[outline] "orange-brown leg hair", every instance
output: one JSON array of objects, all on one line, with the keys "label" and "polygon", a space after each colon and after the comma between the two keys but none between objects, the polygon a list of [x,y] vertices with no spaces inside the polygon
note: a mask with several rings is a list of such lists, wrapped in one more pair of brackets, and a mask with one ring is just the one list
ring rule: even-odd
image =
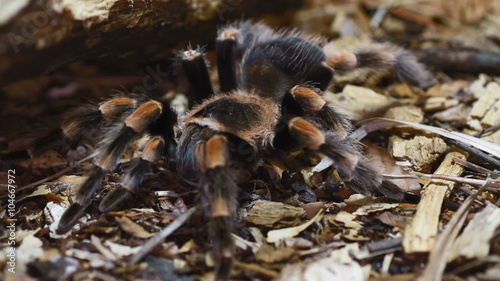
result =
[{"label": "orange-brown leg hair", "polygon": [[99,206],[99,209],[102,213],[114,210],[121,204],[133,196],[133,194],[142,183],[144,180],[145,175],[152,172],[152,164],[156,163],[163,153],[165,145],[164,139],[160,136],[154,136],[146,143],[141,157],[132,159],[129,163],[129,165],[121,181],[121,185],[113,189],[104,197]]},{"label": "orange-brown leg hair", "polygon": [[326,61],[326,64],[334,69],[338,73],[343,73],[352,71],[358,68],[367,68],[376,71],[393,71],[401,81],[410,85],[426,89],[437,83],[437,80],[413,54],[406,50],[394,46],[388,47],[383,45],[376,48],[363,50],[353,53],[346,53],[329,57]]},{"label": "orange-brown leg hair", "polygon": [[90,202],[93,195],[97,191],[106,172],[113,171],[116,166],[118,161],[130,143],[143,133],[148,125],[156,120],[162,114],[162,105],[158,102],[150,100],[140,105],[129,115],[121,122],[115,124],[106,134],[106,136],[100,144],[97,150],[98,157],[94,160],[94,166],[89,174],[87,179],[77,192],[75,201],[65,212],[61,218],[59,223],[57,232],[62,233],[66,232],[72,228],[77,221],[84,213],[84,209]]},{"label": "orange-brown leg hair", "polygon": [[130,98],[124,97],[113,98],[104,102],[99,106],[91,104],[79,106],[65,114],[60,127],[52,129],[48,132],[37,138],[33,142],[27,152],[32,157],[36,157],[41,155],[51,149],[59,149],[68,146],[73,148],[81,144],[84,140],[88,143],[92,142],[88,140],[94,139],[96,135],[99,135],[101,129],[107,126],[125,112],[134,108],[136,102]]},{"label": "orange-brown leg hair", "polygon": [[361,152],[360,143],[348,137],[352,130],[352,126],[345,116],[339,113],[322,98],[316,89],[309,87],[299,85],[290,90],[290,94],[301,109],[297,112],[303,117],[294,117],[288,120],[288,129],[293,138],[297,140],[302,146],[319,152],[331,158],[335,162],[335,166],[350,189],[356,192],[369,195],[373,194],[373,190],[377,190],[388,197],[397,200],[402,200],[403,194],[395,185],[390,182],[385,180],[364,162],[364,157]]},{"label": "orange-brown leg hair", "polygon": [[228,280],[231,271],[233,252],[233,242],[231,234],[233,229],[233,218],[237,208],[237,203],[236,199],[237,191],[235,180],[232,175],[228,170],[229,155],[228,144],[228,140],[222,135],[215,135],[207,141],[198,145],[196,149],[196,158],[198,166],[203,173],[201,181],[203,185],[201,189],[201,197],[203,205],[209,218],[209,237],[212,241],[213,245],[213,256],[216,263],[216,280]]}]

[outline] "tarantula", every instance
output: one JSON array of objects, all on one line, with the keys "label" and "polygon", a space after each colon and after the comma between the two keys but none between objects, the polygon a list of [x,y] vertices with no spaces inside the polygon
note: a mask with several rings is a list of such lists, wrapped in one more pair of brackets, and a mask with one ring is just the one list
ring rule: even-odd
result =
[{"label": "tarantula", "polygon": [[180,53],[180,66],[190,86],[190,91],[200,102],[179,119],[166,101],[153,100],[143,96],[124,96],[112,98],[96,106],[84,106],[69,114],[62,123],[63,134],[71,141],[77,141],[97,132],[105,135],[96,150],[93,165],[88,178],[77,192],[75,200],[60,219],[58,233],[69,231],[84,213],[105,174],[114,170],[120,158],[130,143],[145,134],[150,135],[140,158],[133,159],[121,180],[121,185],[109,192],[99,205],[100,212],[107,212],[132,195],[154,163],[167,153],[167,143],[175,138],[177,145],[176,162],[178,172],[199,183],[201,203],[208,218],[209,236],[213,244],[213,255],[216,262],[216,280],[228,280],[231,271],[233,244],[231,236],[234,215],[237,208],[237,183],[242,171],[253,171],[264,163],[271,163],[284,169],[297,170],[301,165],[289,160],[290,153],[298,151],[306,157],[327,156],[332,160],[341,177],[353,192],[368,194],[380,193],[392,199],[401,200],[402,193],[392,184],[384,179],[365,163],[360,144],[348,136],[354,127],[347,118],[323,99],[322,94],[332,80],[334,71],[349,71],[362,66],[384,70],[393,69],[401,80],[416,86],[431,85],[434,78],[406,51],[367,50],[349,54],[327,57],[322,47],[326,41],[321,38],[304,35],[296,31],[275,31],[265,25],[239,22],[220,29],[216,41],[217,66],[220,88],[219,94],[214,93],[203,51],[199,49],[189,49]]}]

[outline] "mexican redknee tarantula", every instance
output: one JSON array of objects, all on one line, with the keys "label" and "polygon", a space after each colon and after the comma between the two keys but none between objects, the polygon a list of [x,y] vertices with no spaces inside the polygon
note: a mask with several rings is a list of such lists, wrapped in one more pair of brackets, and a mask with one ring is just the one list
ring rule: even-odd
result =
[{"label": "mexican redknee tarantula", "polygon": [[217,66],[220,86],[219,94],[214,93],[203,51],[199,49],[190,49],[180,53],[180,66],[190,86],[190,91],[198,97],[199,103],[177,121],[177,117],[168,102],[149,99],[143,96],[125,96],[112,98],[96,106],[81,107],[65,118],[62,125],[64,136],[72,142],[96,131],[105,134],[95,153],[94,164],[87,180],[78,191],[74,203],[66,210],[59,223],[58,232],[63,233],[71,229],[84,213],[105,174],[114,170],[130,142],[147,133],[150,137],[140,158],[133,159],[119,186],[108,193],[100,204],[100,212],[107,212],[132,195],[153,163],[166,154],[166,143],[175,138],[177,145],[176,162],[178,172],[200,183],[200,196],[209,224],[209,237],[213,244],[213,255],[216,262],[216,280],[227,280],[230,276],[233,252],[232,232],[234,215],[237,209],[237,185],[241,171],[252,171],[264,163],[270,163],[286,170],[296,170],[300,167],[287,160],[290,153],[299,151],[307,157],[324,156],[331,158],[341,177],[352,191],[368,195],[378,193],[399,201],[403,195],[394,185],[384,179],[365,163],[358,141],[348,137],[353,128],[348,119],[323,99],[322,94],[332,80],[334,72],[351,71],[361,66],[384,70],[393,70],[402,81],[415,86],[431,85],[434,78],[406,51],[370,50],[328,57],[322,48],[325,41],[318,37],[307,36],[295,31],[274,31],[265,25],[240,22],[221,28],[216,41]]}]

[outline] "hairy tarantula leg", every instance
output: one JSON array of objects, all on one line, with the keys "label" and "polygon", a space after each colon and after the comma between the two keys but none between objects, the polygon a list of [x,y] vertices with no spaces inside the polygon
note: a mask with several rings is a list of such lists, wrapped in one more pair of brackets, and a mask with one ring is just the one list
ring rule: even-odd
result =
[{"label": "hairy tarantula leg", "polygon": [[[390,181],[383,179],[381,175],[372,168],[362,161],[360,161],[353,172],[352,171],[350,180],[346,180],[346,183],[351,190],[355,192],[367,195],[373,195],[374,191],[379,191],[380,193],[388,198],[398,201],[403,201],[405,193],[396,185]],[[344,175],[340,174],[341,178]]]},{"label": "hairy tarantula leg", "polygon": [[111,120],[115,120],[121,117],[121,115],[130,110],[134,109],[137,105],[138,101],[134,99],[127,97],[117,97],[112,99],[111,99],[101,103],[99,106],[99,110],[102,115],[105,119]]},{"label": "hairy tarantula leg", "polygon": [[238,86],[237,84],[236,61],[236,50],[237,42],[238,30],[234,29],[226,29],[221,32],[216,40],[217,67],[219,79],[220,89],[221,92],[230,92],[236,90]]},{"label": "hairy tarantula leg", "polygon": [[188,49],[180,54],[182,70],[187,79],[189,83],[190,89],[190,94],[196,99],[205,99],[214,94],[214,92],[210,78],[207,63],[205,59],[203,51],[200,47],[195,50],[193,49]]},{"label": "hairy tarantula leg", "polygon": [[136,101],[130,98],[124,97],[118,97],[105,101],[98,106],[90,105],[83,106],[78,108],[69,114],[65,116],[62,122],[62,130],[66,138],[73,142],[79,141],[85,137],[85,135],[89,133],[89,128],[92,130],[99,129],[105,120],[116,120],[124,113],[136,107]]},{"label": "hairy tarantula leg", "polygon": [[58,227],[58,233],[63,233],[69,230],[83,214],[85,207],[89,204],[92,197],[95,192],[99,187],[101,181],[104,176],[105,172],[109,172],[114,169],[119,159],[131,141],[133,141],[137,136],[143,132],[148,125],[159,117],[162,111],[162,106],[159,102],[153,101],[147,101],[134,110],[124,121],[124,125],[118,126],[114,129],[118,130],[112,139],[105,139],[102,145],[101,156],[94,161],[94,167],[88,178],[77,192],[75,201],[65,212],[61,218]]},{"label": "hairy tarantula leg", "polygon": [[209,236],[213,243],[213,253],[216,264],[216,280],[228,280],[231,271],[233,252],[233,242],[231,234],[233,227],[233,215],[236,211],[237,207],[236,197],[237,189],[233,175],[228,171],[229,153],[227,145],[227,139],[221,135],[215,135],[205,142],[197,145],[195,154],[198,165],[203,174],[201,181],[204,185],[201,189],[201,197],[207,213],[209,214]]},{"label": "hairy tarantula leg", "polygon": [[112,189],[101,202],[99,206],[99,210],[104,213],[113,210],[123,202],[127,200],[133,196],[133,192],[140,186],[144,179],[144,175],[151,172],[151,164],[156,162],[160,157],[163,151],[165,144],[165,142],[162,137],[156,136],[149,140],[144,148],[141,158],[136,158],[131,161],[130,165],[121,181],[121,186]]},{"label": "hairy tarantula leg", "polygon": [[383,180],[382,176],[366,164],[363,160],[361,153],[357,147],[347,138],[343,140],[327,137],[313,124],[300,117],[295,117],[290,120],[289,125],[289,129],[292,136],[301,143],[304,147],[321,152],[332,159],[336,163],[335,165],[342,179],[344,179],[349,188],[355,192],[367,195],[373,195],[373,191],[377,190],[381,193],[389,198],[400,201],[404,198],[404,193],[395,185],[389,181]]},{"label": "hairy tarantula leg", "polygon": [[102,103],[99,107],[92,105],[87,105],[78,107],[64,116],[60,127],[53,129],[48,133],[35,139],[28,152],[31,157],[35,157],[39,156],[48,150],[58,146],[64,146],[65,140],[69,142],[70,146],[74,146],[87,136],[97,131],[108,120],[114,120],[118,116],[124,112],[131,109],[135,106],[135,101],[129,98],[122,97],[111,99]]},{"label": "hairy tarantula leg", "polygon": [[428,71],[423,64],[421,64],[415,56],[408,51],[398,48],[392,48],[394,49],[380,50],[367,50],[354,53],[346,53],[326,58],[326,64],[334,69],[336,72],[341,73],[351,71],[357,68],[364,67],[374,70],[392,70],[402,82],[425,89],[430,87],[437,83],[437,81],[433,74]]},{"label": "hairy tarantula leg", "polygon": [[336,166],[345,176],[350,176],[358,164],[361,155],[360,152],[352,147],[351,143],[329,137],[325,137],[325,135],[317,126],[301,117],[293,117],[288,124],[288,129],[293,138],[303,146],[312,150],[321,152],[329,157],[337,163]]},{"label": "hairy tarantula leg", "polygon": [[305,114],[314,116],[316,121],[326,130],[330,132],[340,139],[345,139],[353,129],[353,126],[346,116],[336,111],[334,107],[330,106],[321,95],[318,89],[307,86],[298,85],[292,88],[289,93],[301,108],[302,114],[298,114],[299,116]]},{"label": "hairy tarantula leg", "polygon": [[[352,191],[368,195],[373,195],[372,190],[377,190],[384,195],[390,198],[398,201],[402,200],[404,195],[395,184],[384,179],[370,167],[365,164],[361,154],[359,144],[348,136],[352,130],[352,126],[345,116],[335,111],[333,107],[329,106],[316,89],[306,86],[298,86],[290,89],[290,95],[301,109],[293,112],[310,115],[309,119],[312,119],[321,126],[322,130],[315,133],[318,134],[322,131],[329,132],[325,137],[325,143],[320,151],[334,160],[338,161],[336,157],[342,157],[343,152],[347,151],[349,155],[348,159],[352,159],[351,163],[356,165],[347,166],[343,165],[336,165],[337,169]],[[291,108],[295,105],[289,100],[286,104]],[[305,126],[314,126],[311,123]]]},{"label": "hairy tarantula leg", "polygon": [[79,218],[83,216],[84,212],[84,209],[94,192],[98,187],[104,176],[105,172],[99,167],[95,166],[89,174],[87,179],[78,191],[74,202],[70,206],[64,213],[61,218],[58,225],[57,232],[58,234],[62,234],[70,230],[76,223]]}]

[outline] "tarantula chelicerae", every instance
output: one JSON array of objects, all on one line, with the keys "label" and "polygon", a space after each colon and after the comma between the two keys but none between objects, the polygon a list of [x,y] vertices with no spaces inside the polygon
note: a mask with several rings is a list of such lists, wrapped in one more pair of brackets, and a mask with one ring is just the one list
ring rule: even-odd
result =
[{"label": "tarantula chelicerae", "polygon": [[[72,113],[63,121],[62,129],[66,138],[72,141],[81,139],[102,127],[109,128],[96,150],[94,165],[87,180],[78,191],[74,202],[61,218],[58,230],[61,234],[71,229],[84,212],[105,174],[115,169],[117,163],[129,144],[143,134],[150,135],[141,157],[133,160],[122,179],[120,186],[109,192],[100,205],[100,211],[106,212],[131,195],[141,183],[143,176],[157,160],[165,154],[166,143],[175,138],[177,145],[176,161],[178,171],[188,177],[194,178],[200,185],[200,197],[208,218],[209,236],[213,243],[213,255],[216,261],[216,278],[222,280],[229,279],[233,250],[231,234],[237,203],[236,199],[238,178],[242,171],[251,171],[266,162],[290,170],[301,168],[287,159],[290,153],[300,151],[305,157],[326,156],[332,159],[341,177],[352,191],[365,194],[379,193],[394,199],[401,199],[402,193],[389,182],[385,180],[364,162],[359,143],[348,136],[353,128],[348,119],[323,99],[322,94],[332,80],[334,71],[349,71],[361,66],[385,70],[394,70],[400,79],[410,84],[419,86],[432,84],[434,78],[408,52],[377,50],[327,57],[322,48],[324,39],[304,35],[295,31],[276,32],[264,25],[240,22],[221,29],[216,40],[217,65],[221,92],[214,94],[203,52],[197,48],[181,52],[180,65],[193,92],[201,101],[179,120],[167,102],[152,100],[144,96],[116,97],[95,106],[82,107]],[[173,131],[176,123],[178,131]]]}]

